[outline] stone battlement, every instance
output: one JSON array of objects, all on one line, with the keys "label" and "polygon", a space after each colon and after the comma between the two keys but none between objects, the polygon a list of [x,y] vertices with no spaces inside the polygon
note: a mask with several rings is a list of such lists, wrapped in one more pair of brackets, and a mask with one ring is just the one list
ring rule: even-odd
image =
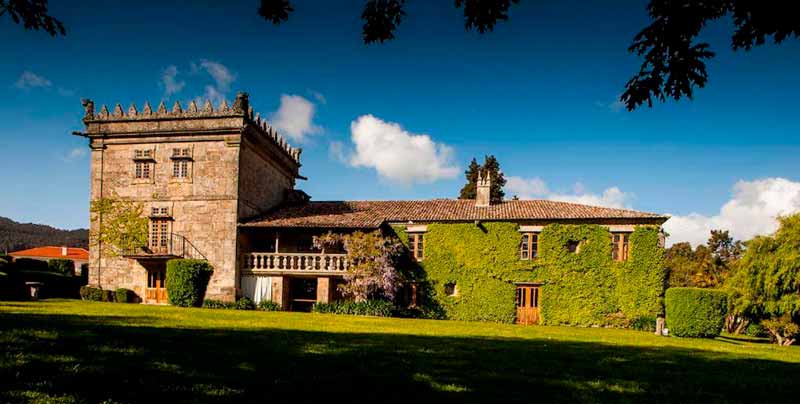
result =
[{"label": "stone battlement", "polygon": [[118,102],[110,113],[106,105],[102,105],[100,112],[95,112],[95,106],[93,101],[88,99],[81,100],[85,110],[83,120],[85,124],[111,122],[134,122],[218,118],[242,118],[257,129],[262,135],[271,140],[291,157],[293,161],[299,164],[302,149],[292,147],[266,120],[261,118],[259,113],[255,113],[249,103],[248,93],[238,92],[232,106],[223,99],[215,109],[210,100],[206,100],[201,109],[193,99],[185,110],[178,100],[173,105],[169,111],[164,102],[160,102],[155,112],[147,101],[143,105],[141,111],[132,103],[126,111]]}]

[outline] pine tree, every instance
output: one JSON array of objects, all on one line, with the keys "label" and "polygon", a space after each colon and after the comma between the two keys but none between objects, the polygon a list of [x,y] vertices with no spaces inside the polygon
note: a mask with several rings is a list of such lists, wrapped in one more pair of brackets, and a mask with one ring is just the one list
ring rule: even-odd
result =
[{"label": "pine tree", "polygon": [[483,165],[479,165],[474,157],[465,173],[466,183],[460,192],[459,199],[476,199],[476,188],[479,172],[489,172],[491,181],[491,203],[498,203],[502,201],[504,196],[503,186],[507,183],[500,168],[498,160],[492,155],[486,155]]}]

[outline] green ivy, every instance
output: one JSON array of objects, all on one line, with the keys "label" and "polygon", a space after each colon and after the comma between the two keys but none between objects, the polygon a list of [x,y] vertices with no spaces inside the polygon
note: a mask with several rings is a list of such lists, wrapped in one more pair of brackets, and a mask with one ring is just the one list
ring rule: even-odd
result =
[{"label": "green ivy", "polygon": [[[418,281],[419,301],[426,313],[439,313],[431,316],[461,320],[513,322],[516,316],[515,299],[515,282],[541,282],[541,312],[543,324],[598,325],[627,325],[641,317],[654,317],[662,312],[663,280],[663,250],[658,244],[658,228],[654,226],[638,226],[630,238],[630,259],[624,262],[614,262],[611,257],[611,234],[600,225],[573,225],[553,224],[545,227],[539,236],[539,258],[526,262],[519,258],[520,231],[517,224],[505,222],[488,222],[477,225],[472,223],[434,223],[426,226],[424,259],[418,263],[408,262],[403,267],[404,276]],[[407,247],[408,239],[404,226],[396,225],[391,228]],[[580,242],[578,253],[570,253],[566,247],[569,241]],[[457,294],[450,297],[445,291],[445,284],[456,284]]]}]

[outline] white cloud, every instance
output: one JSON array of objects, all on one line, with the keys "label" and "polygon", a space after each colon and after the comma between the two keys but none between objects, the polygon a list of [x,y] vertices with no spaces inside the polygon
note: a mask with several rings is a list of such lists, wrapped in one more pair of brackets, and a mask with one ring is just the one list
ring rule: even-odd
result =
[{"label": "white cloud", "polygon": [[327,100],[325,96],[319,92],[312,90],[309,89],[308,91],[311,95],[318,103],[323,105],[327,104]]},{"label": "white cloud", "polygon": [[176,65],[170,65],[163,70],[161,78],[161,83],[164,89],[164,96],[167,97],[179,92],[186,86],[186,82],[177,78],[179,73]]},{"label": "white cloud", "polygon": [[46,78],[26,70],[21,75],[15,83],[16,88],[25,90],[33,88],[48,88],[52,86],[52,82]]},{"label": "white cloud", "polygon": [[62,161],[67,162],[71,162],[82,158],[87,155],[87,147],[77,147],[69,150],[66,154],[61,157]]},{"label": "white cloud", "polygon": [[453,149],[446,144],[434,142],[429,135],[411,133],[403,129],[399,124],[385,121],[371,115],[364,115],[351,122],[351,139],[355,149],[348,159],[350,165],[356,167],[370,167],[375,169],[380,177],[389,181],[402,184],[421,183],[429,183],[442,179],[456,177],[460,172],[458,167],[453,164]]},{"label": "white cloud", "polygon": [[729,230],[735,239],[747,240],[757,235],[771,234],[779,227],[776,218],[781,215],[791,214],[800,211],[800,182],[796,182],[783,178],[767,178],[750,181],[739,180],[733,187],[733,197],[722,206],[718,214],[711,216],[707,216],[695,213],[684,216],[672,216],[664,225],[665,230],[669,233],[668,244],[687,241],[695,245],[707,242],[711,229],[718,229]]},{"label": "white cloud", "polygon": [[543,199],[614,208],[630,208],[630,203],[634,196],[633,194],[624,192],[616,186],[605,189],[601,194],[596,194],[587,192],[583,184],[579,182],[574,185],[571,193],[561,193],[551,191],[544,181],[539,177],[528,178],[512,176],[507,178],[507,182],[505,188],[508,194],[515,195],[523,199]]},{"label": "white cloud", "polygon": [[323,130],[313,123],[315,111],[315,105],[311,102],[303,97],[298,95],[290,95],[282,94],[279,108],[276,112],[272,114],[271,123],[280,133],[287,136],[292,140],[301,144],[307,136],[319,133]]},{"label": "white cloud", "polygon": [[348,163],[347,154],[345,151],[345,147],[343,143],[339,141],[331,141],[329,145],[329,157],[339,162],[347,164]]}]

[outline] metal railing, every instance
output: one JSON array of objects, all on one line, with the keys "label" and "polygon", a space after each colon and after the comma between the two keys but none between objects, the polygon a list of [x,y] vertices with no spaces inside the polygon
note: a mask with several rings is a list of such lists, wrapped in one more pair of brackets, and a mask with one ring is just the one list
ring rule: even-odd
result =
[{"label": "metal railing", "polygon": [[149,240],[147,246],[129,246],[122,249],[122,255],[129,257],[147,257],[164,256],[185,258],[192,259],[207,259],[186,237],[176,233],[168,233],[162,238],[155,240]]}]

